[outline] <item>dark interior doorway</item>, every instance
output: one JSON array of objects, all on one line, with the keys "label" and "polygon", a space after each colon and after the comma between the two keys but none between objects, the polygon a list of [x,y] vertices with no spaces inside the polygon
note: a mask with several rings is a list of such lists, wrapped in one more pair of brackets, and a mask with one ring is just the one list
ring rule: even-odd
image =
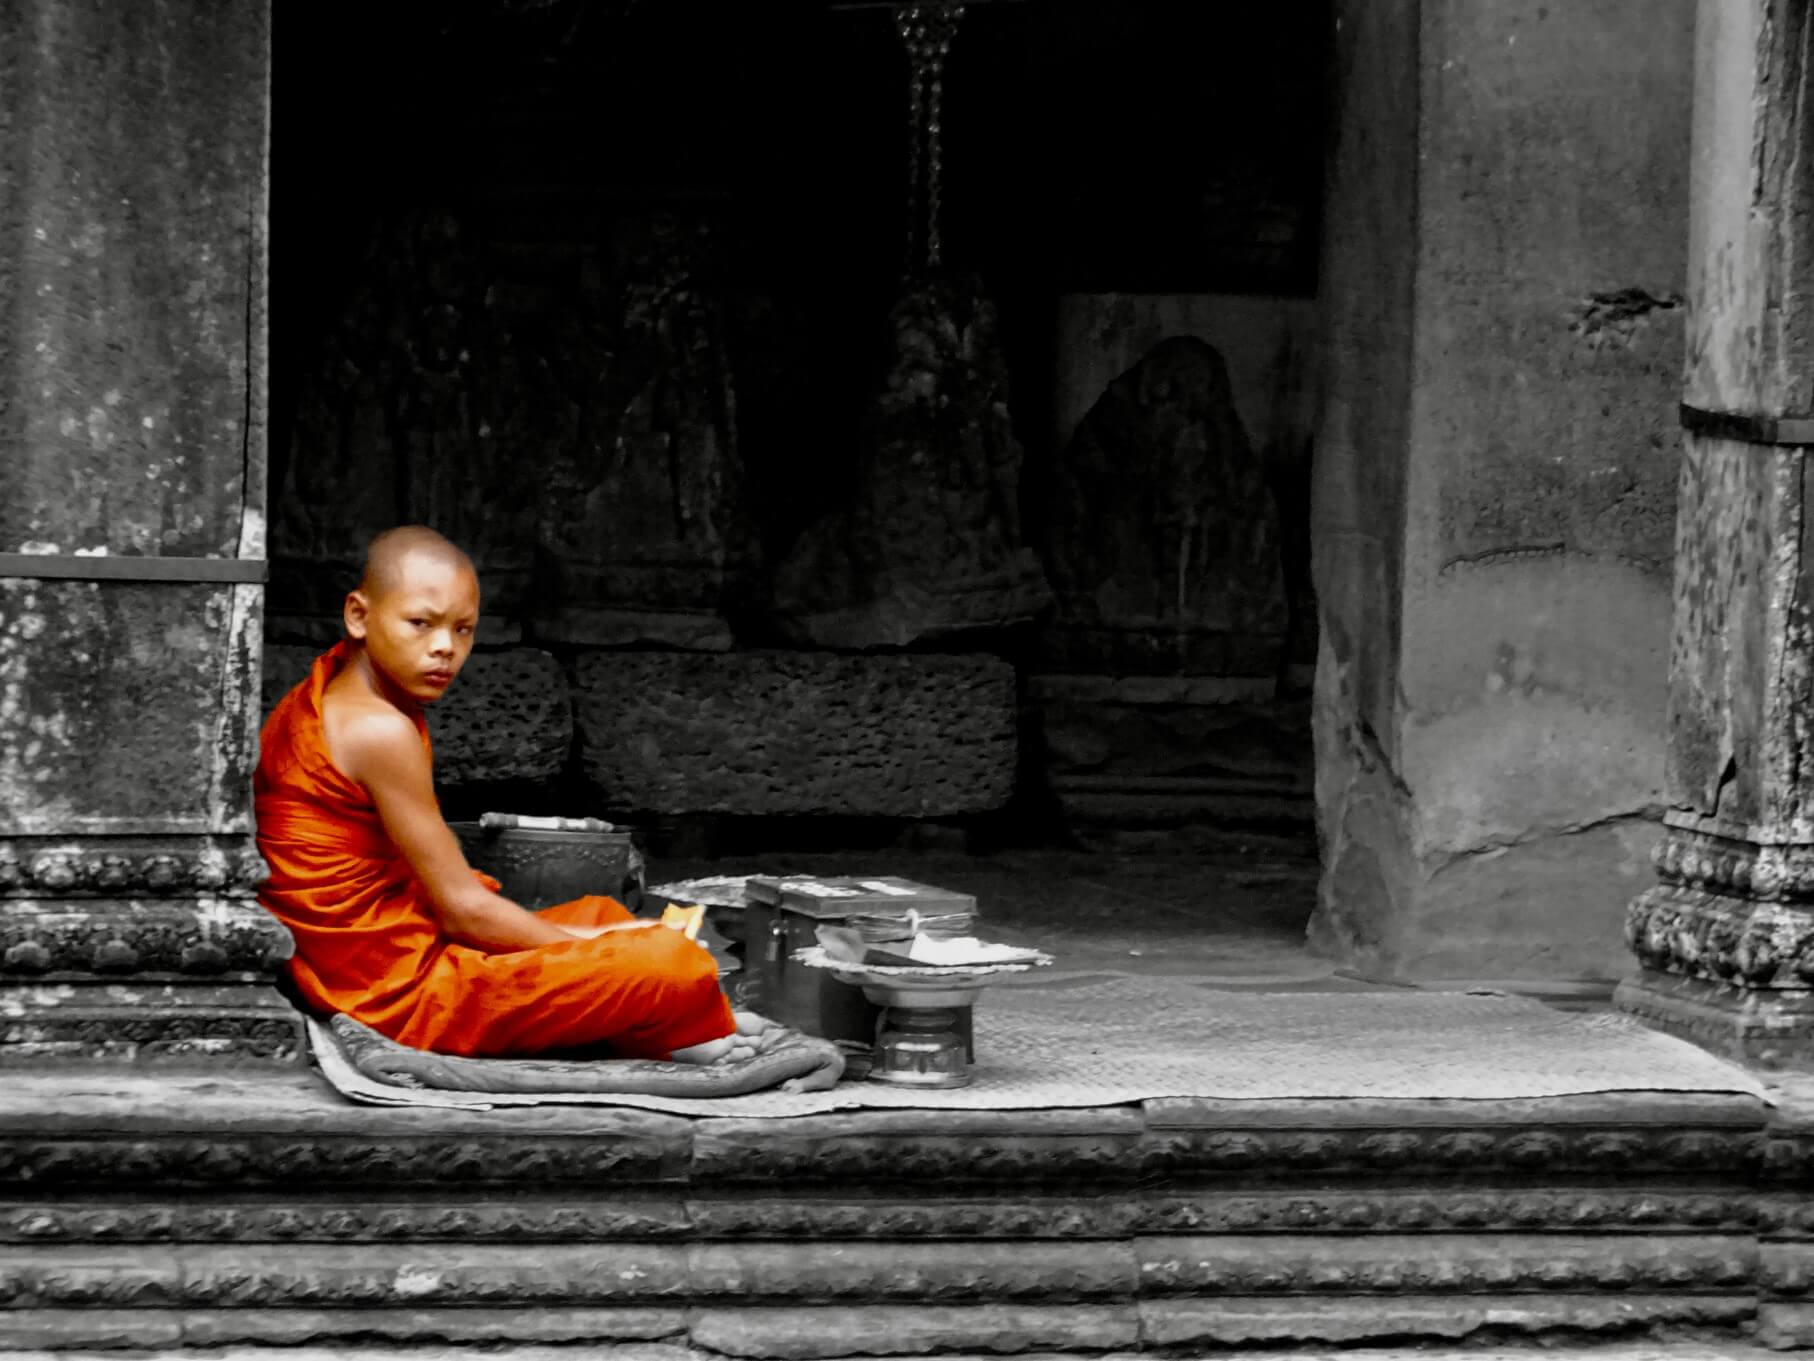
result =
[{"label": "dark interior doorway", "polygon": [[[691,0],[472,0],[375,6],[320,0],[277,13],[273,159],[271,484],[279,496],[292,461],[320,457],[320,431],[298,420],[312,383],[354,343],[381,346],[395,319],[384,290],[482,292],[488,320],[543,354],[557,354],[616,264],[612,246],[654,212],[708,221],[758,557],[772,562],[851,491],[853,440],[886,359],[886,321],[905,250],[906,62],[885,4]],[[1044,548],[1061,451],[1071,439],[1062,386],[1065,300],[1125,294],[1150,322],[1175,297],[1249,298],[1308,308],[1316,294],[1328,0],[1274,6],[1178,5],[1161,0],[988,0],[970,5],[945,72],[943,233],[950,272],[975,279],[999,307],[1015,429],[1025,453],[1022,499],[1027,540]],[[1308,828],[1309,754],[1302,695],[1316,642],[1308,592],[1307,447],[1259,447],[1289,621],[1273,687],[1240,690],[1249,708],[1231,717],[1213,683],[1190,692],[1221,717],[1134,711],[1062,720],[1100,727],[1104,741],[1175,745],[1182,730],[1209,744],[1203,757],[1159,776],[1193,790],[1160,817]],[[1052,669],[1137,680],[1221,663],[1054,657],[1035,631],[960,641],[1008,657],[1029,680],[1027,760],[1015,835],[1042,836],[1076,813],[1054,803],[1034,678]],[[272,611],[300,617],[320,602],[284,598],[315,550],[288,543],[277,515],[272,556],[296,569],[273,579]],[[775,644],[758,607],[737,620],[739,647]],[[1231,524],[1257,512],[1227,505]],[[335,455],[356,470],[357,446]]]}]

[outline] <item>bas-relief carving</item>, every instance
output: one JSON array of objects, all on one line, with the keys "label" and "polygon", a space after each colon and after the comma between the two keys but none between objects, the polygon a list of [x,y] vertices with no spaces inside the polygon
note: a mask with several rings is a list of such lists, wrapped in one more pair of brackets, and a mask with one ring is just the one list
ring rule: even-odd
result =
[{"label": "bas-relief carving", "polygon": [[1552,1129],[1524,1123],[1495,1128],[1182,1130],[1154,1129],[1127,1137],[905,1133],[835,1134],[836,1118],[750,1122],[766,1128],[730,1142],[712,1132],[715,1122],[651,1121],[649,1133],[613,1136],[446,1132],[294,1133],[71,1137],[13,1133],[0,1142],[0,1176],[15,1184],[142,1190],[186,1186],[296,1188],[388,1186],[408,1191],[535,1183],[555,1187],[689,1184],[700,1189],[790,1181],[818,1184],[815,1200],[840,1183],[870,1197],[885,1187],[892,1198],[928,1179],[1032,1189],[1084,1178],[1138,1195],[1144,1179],[1214,1177],[1219,1190],[1239,1191],[1245,1175],[1273,1190],[1335,1172],[1447,1178],[1462,1175],[1488,1178],[1486,1188],[1469,1188],[1460,1205],[1503,1190],[1492,1182],[1514,1172],[1622,1177],[1730,1176],[1749,1186],[1768,1160],[1774,1176],[1814,1165],[1814,1133],[1763,1133],[1760,1125],[1636,1125],[1607,1121]]},{"label": "bas-relief carving", "polygon": [[22,1017],[0,1010],[0,1066],[61,1066],[68,1062],[101,1059],[142,1063],[162,1061],[224,1063],[240,1061],[283,1066],[301,1063],[307,1047],[299,1015],[264,988],[259,995],[247,997],[242,1010],[186,1006],[165,1012],[133,1004],[130,998],[94,1008],[83,1007],[80,992],[57,1000],[74,1003],[66,1011],[44,1006]]},{"label": "bas-relief carving", "polygon": [[331,1242],[589,1242],[604,1239],[972,1239],[1029,1238],[1093,1240],[1134,1236],[1225,1233],[1293,1235],[1312,1232],[1530,1232],[1556,1227],[1571,1233],[1617,1234],[1639,1229],[1814,1236],[1814,1205],[1782,1197],[1758,1199],[1708,1192],[1464,1188],[1431,1192],[1319,1190],[1293,1192],[1166,1194],[1132,1190],[1111,1200],[1038,1192],[989,1200],[895,1198],[886,1186],[871,1195],[840,1200],[784,1201],[728,1195],[700,1199],[677,1187],[664,1199],[636,1193],[593,1201],[347,1201],[256,1204],[70,1202],[0,1204],[0,1243]]},{"label": "bas-relief carving", "polygon": [[1288,620],[1279,544],[1279,516],[1265,470],[1234,407],[1227,369],[1219,352],[1199,339],[1178,336],[1163,341],[1104,391],[1059,455],[1048,500],[1047,562],[1058,605],[1041,636],[1050,668],[1119,674],[1274,675],[1279,668]]},{"label": "bas-relief carving", "polygon": [[[1748,438],[1729,438],[1697,425],[1684,437],[1677,528],[1667,776],[1675,810],[1657,859],[1661,885],[1642,894],[1628,909],[1627,937],[1645,971],[1620,987],[1617,1004],[1660,1027],[1766,1068],[1814,1066],[1814,871],[1814,826],[1805,774],[1814,762],[1814,574],[1805,549],[1810,486],[1807,449]],[[1807,410],[1806,252],[1802,250],[1808,168],[1790,149],[1805,140],[1806,109],[1783,94],[1803,77],[1805,15],[1769,0],[1740,0],[1698,31],[1691,240],[1701,257],[1691,262],[1684,401],[1714,418],[1792,418]],[[1735,194],[1734,166],[1749,166],[1743,194]]]},{"label": "bas-relief carving", "polygon": [[238,898],[251,897],[268,870],[249,838],[234,836],[171,837],[111,837],[87,840],[49,836],[0,839],[0,899],[15,897],[38,898],[153,895],[162,897],[196,893]]},{"label": "bas-relief carving", "polygon": [[931,817],[1000,807],[1012,792],[1017,755],[1016,691],[1013,667],[988,655],[846,656],[823,653],[747,652],[721,656],[641,651],[591,654],[576,666],[575,691],[582,760],[610,807],[668,813],[716,812]]},{"label": "bas-relief carving", "polygon": [[[192,1250],[180,1264],[147,1260],[135,1268],[74,1258],[0,1261],[0,1297],[16,1307],[335,1305],[523,1303],[650,1303],[668,1300],[922,1301],[1131,1299],[1200,1292],[1244,1295],[1602,1290],[1624,1288],[1722,1291],[1756,1284],[1757,1246],[1746,1239],[1692,1238],[1564,1246],[1538,1238],[1472,1246],[1443,1241],[1271,1243],[1161,1239],[1140,1242],[1138,1263],[1126,1244],[972,1244],[959,1254],[942,1244],[597,1245],[588,1249],[545,1246],[539,1260],[511,1257],[488,1264],[455,1261],[427,1270],[408,1294],[398,1286],[398,1260],[390,1251],[271,1249],[265,1262],[225,1261]],[[638,1270],[613,1270],[620,1260]]]},{"label": "bas-relief carving", "polygon": [[717,278],[717,247],[707,221],[658,214],[618,223],[605,253],[608,281],[590,307],[561,319],[539,362],[538,377],[550,415],[536,532],[543,568],[533,615],[538,636],[568,643],[614,645],[647,641],[688,648],[725,649],[732,642],[725,615],[745,605],[752,593],[759,545],[747,509],[734,391]]},{"label": "bas-relief carving", "polygon": [[[477,1328],[485,1301],[533,1299],[550,1309],[699,1302],[881,1307],[891,1301],[987,1308],[980,1301],[1113,1301],[1155,1307],[1199,1299],[1337,1302],[1439,1297],[1472,1308],[1481,1297],[1518,1296],[1537,1328],[1574,1298],[1608,1294],[1647,1317],[1647,1299],[1726,1298],[1740,1311],[1765,1278],[1787,1299],[1801,1293],[1792,1264],[1761,1267],[1759,1232],[1796,1233],[1795,1200],[1755,1189],[1767,1154],[1782,1168],[1806,1152],[1757,1128],[1617,1122],[1548,1129],[1537,1111],[1529,1122],[1468,1128],[1380,1129],[1370,1116],[1309,1129],[1148,1129],[1117,1135],[938,1135],[906,1115],[738,1123],[708,1136],[708,1125],[651,1117],[652,1138],[533,1134],[341,1133],[0,1139],[0,1176],[31,1195],[0,1200],[1,1292],[13,1305],[54,1312],[75,1330],[94,1308],[239,1309],[242,1333],[331,1335],[344,1325],[311,1310],[358,1308],[368,1327],[389,1328],[387,1310],[459,1307],[463,1322],[436,1314],[437,1330]],[[420,1291],[400,1292],[397,1255],[429,1242],[446,1258]],[[818,1182],[813,1194],[772,1199],[774,1177]],[[1505,1181],[1524,1174],[1567,1178],[1567,1189]],[[185,1244],[181,1270],[169,1266],[153,1245]],[[619,1256],[640,1266],[634,1276],[609,1269]]]},{"label": "bas-relief carving", "polygon": [[774,608],[781,629],[796,642],[843,648],[899,646],[980,629],[999,629],[1032,620],[1051,599],[1041,568],[1023,537],[1019,505],[1023,455],[1010,415],[1006,362],[998,338],[996,306],[974,285],[926,281],[904,291],[891,309],[891,359],[860,436],[854,504],[807,530],[775,573]]},{"label": "bas-relief carving", "polygon": [[335,616],[371,533],[403,520],[429,521],[469,549],[479,567],[491,621],[568,644],[613,645],[643,641],[721,650],[731,642],[724,614],[750,591],[757,544],[745,511],[733,389],[714,280],[714,247],[705,221],[676,215],[625,216],[599,251],[605,283],[573,287],[534,317],[511,312],[504,263],[489,256],[470,223],[440,212],[378,228],[338,326],[327,338],[298,404],[273,527],[272,607],[280,615]]},{"label": "bas-relief carving", "polygon": [[290,952],[290,938],[278,922],[257,905],[223,899],[185,903],[138,900],[88,899],[63,903],[0,899],[0,980],[83,973],[110,978],[167,974],[208,978],[229,974],[269,979]]},{"label": "bas-relief carving", "polygon": [[337,614],[371,534],[402,521],[430,521],[471,552],[487,585],[487,606],[504,615],[520,611],[528,597],[532,557],[535,480],[520,476],[523,461],[533,456],[538,405],[520,383],[512,337],[494,314],[489,262],[469,226],[450,213],[423,212],[375,224],[370,244],[352,275],[356,281],[298,396],[289,449],[279,452],[272,524],[272,608],[309,614]]}]

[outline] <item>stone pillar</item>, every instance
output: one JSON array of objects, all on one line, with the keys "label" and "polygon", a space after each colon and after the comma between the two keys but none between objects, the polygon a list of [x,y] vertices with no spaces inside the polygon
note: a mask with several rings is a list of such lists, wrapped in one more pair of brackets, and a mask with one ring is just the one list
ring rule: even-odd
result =
[{"label": "stone pillar", "polygon": [[1312,535],[1321,642],[1316,690],[1317,798],[1325,874],[1311,937],[1323,949],[1369,972],[1436,979],[1616,979],[1626,970],[1622,907],[1645,883],[1660,803],[1685,262],[1693,0],[1599,0],[1588,6],[1529,0],[1338,0],[1323,274],[1325,404],[1319,426]]},{"label": "stone pillar", "polygon": [[264,319],[269,26],[262,0],[180,0],[152,6],[93,0],[11,0],[0,16],[0,410],[0,1065],[67,1058],[296,1060],[297,1022],[269,985],[288,940],[251,898],[263,871],[252,841],[249,778],[255,755],[264,541]]},{"label": "stone pillar", "polygon": [[1814,25],[1807,0],[1701,0],[1697,33],[1688,328],[1669,696],[1666,833],[1655,858],[1660,882],[1636,898],[1628,911],[1628,939],[1643,968],[1617,994],[1623,1008],[1726,1054],[1764,1064],[1814,1068],[1814,697],[1814,560],[1809,554],[1810,445],[1814,445],[1814,261],[1807,250],[1814,228],[1814,169],[1806,157],[1814,122],[1800,93],[1814,70]]}]

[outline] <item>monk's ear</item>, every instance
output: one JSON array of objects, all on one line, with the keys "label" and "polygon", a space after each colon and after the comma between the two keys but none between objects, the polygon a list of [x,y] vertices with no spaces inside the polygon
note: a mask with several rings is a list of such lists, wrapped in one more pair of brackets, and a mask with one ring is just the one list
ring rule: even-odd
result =
[{"label": "monk's ear", "polygon": [[366,635],[370,603],[363,591],[356,589],[347,595],[343,608],[343,622],[347,635],[356,640],[363,640]]}]

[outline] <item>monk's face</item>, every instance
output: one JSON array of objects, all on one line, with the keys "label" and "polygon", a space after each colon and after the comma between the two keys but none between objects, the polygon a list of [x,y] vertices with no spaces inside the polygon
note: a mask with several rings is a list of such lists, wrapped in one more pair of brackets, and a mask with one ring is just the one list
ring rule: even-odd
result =
[{"label": "monk's face", "polygon": [[402,559],[393,581],[375,590],[365,585],[348,596],[345,620],[349,635],[362,641],[365,654],[383,680],[421,704],[439,699],[470,656],[479,609],[479,585],[471,569],[427,554],[411,552]]}]

